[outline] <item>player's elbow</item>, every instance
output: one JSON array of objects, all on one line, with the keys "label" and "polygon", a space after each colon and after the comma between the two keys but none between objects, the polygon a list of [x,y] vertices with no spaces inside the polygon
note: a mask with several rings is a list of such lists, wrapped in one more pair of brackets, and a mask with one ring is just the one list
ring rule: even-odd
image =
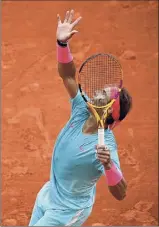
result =
[{"label": "player's elbow", "polygon": [[126,193],[125,193],[121,195],[116,195],[114,196],[116,200],[120,201],[124,200],[125,196],[126,198]]}]

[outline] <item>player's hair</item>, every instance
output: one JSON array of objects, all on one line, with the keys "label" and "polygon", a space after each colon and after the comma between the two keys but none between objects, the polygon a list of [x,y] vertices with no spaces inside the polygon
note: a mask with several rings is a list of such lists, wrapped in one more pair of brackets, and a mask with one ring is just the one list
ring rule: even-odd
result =
[{"label": "player's hair", "polygon": [[[130,94],[129,93],[126,88],[122,88],[120,94],[120,115],[119,120],[122,121],[130,111],[132,107],[132,98]],[[114,120],[111,115],[109,115],[106,120],[106,122],[108,125],[113,123],[114,121]]]}]

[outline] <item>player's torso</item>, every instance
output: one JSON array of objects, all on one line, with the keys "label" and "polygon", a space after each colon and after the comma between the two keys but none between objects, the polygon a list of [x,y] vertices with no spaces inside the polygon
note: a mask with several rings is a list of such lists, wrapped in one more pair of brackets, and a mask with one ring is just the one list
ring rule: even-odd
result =
[{"label": "player's torso", "polygon": [[[57,141],[54,151],[54,172],[59,182],[65,182],[68,190],[78,190],[79,187],[81,190],[85,190],[92,186],[97,180],[101,174],[97,169],[95,165],[96,159],[95,145],[97,144],[97,134],[91,135],[84,135],[82,132],[83,125],[85,121],[85,119],[79,121],[71,119],[70,120],[65,127],[61,133]],[[67,185],[68,183],[69,181],[69,185]]]}]

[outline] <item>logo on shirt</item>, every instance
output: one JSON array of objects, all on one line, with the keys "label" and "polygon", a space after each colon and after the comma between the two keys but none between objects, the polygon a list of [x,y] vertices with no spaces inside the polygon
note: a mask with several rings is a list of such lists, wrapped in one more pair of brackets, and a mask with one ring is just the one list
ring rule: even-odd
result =
[{"label": "logo on shirt", "polygon": [[80,148],[80,151],[84,152],[85,151],[82,144],[79,148]]},{"label": "logo on shirt", "polygon": [[69,128],[73,128],[74,126],[72,122],[69,126]]}]

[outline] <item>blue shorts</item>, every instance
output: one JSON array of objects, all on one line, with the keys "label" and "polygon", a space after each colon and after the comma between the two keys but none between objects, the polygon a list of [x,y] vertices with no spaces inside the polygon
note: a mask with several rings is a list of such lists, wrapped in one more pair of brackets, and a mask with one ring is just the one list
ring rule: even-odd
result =
[{"label": "blue shorts", "polygon": [[[92,207],[85,208],[80,210],[74,210],[70,209],[60,210],[54,209],[49,205],[48,190],[48,186],[47,188],[48,183],[46,183],[42,189],[40,191],[37,196],[30,221],[29,226],[74,226],[81,226],[87,219],[91,213],[92,209]],[[47,201],[47,206],[44,204],[44,200]]]}]

